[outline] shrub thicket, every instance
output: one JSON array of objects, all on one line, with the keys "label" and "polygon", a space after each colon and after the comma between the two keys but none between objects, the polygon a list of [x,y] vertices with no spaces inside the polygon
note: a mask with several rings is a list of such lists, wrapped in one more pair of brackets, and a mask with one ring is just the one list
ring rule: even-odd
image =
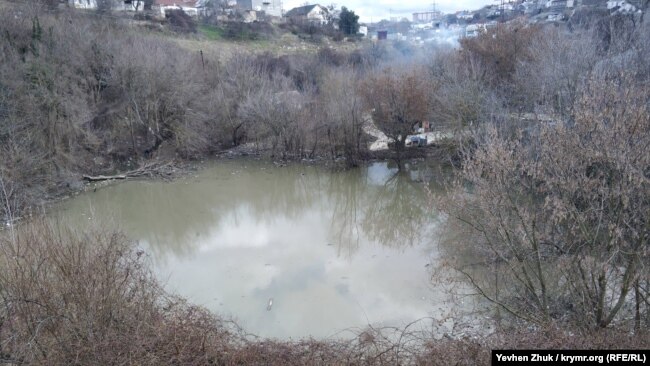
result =
[{"label": "shrub thicket", "polygon": [[67,364],[192,365],[282,365],[349,364],[385,365],[406,364],[447,365],[452,358],[458,365],[489,365],[490,349],[530,348],[568,348],[641,349],[650,347],[650,339],[646,333],[632,334],[610,330],[590,333],[569,332],[556,328],[520,331],[499,332],[481,339],[437,340],[422,327],[364,329],[347,339],[283,341],[263,340],[248,337],[233,323],[166,293],[148,270],[148,255],[120,234],[96,228],[86,232],[74,232],[39,220],[12,230],[0,232],[0,340],[2,347],[0,361],[12,364],[59,365]]}]

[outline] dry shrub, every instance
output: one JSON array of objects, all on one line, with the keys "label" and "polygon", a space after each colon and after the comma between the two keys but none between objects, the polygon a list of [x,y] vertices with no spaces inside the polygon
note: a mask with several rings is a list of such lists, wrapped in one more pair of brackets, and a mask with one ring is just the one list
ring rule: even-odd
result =
[{"label": "dry shrub", "polygon": [[0,331],[3,359],[8,362],[51,365],[74,364],[177,364],[181,365],[206,364],[217,361],[220,348],[230,336],[229,330],[218,318],[202,309],[188,305],[183,301],[165,294],[148,270],[143,252],[137,251],[123,235],[99,230],[83,233],[77,233],[40,221],[0,234],[0,284],[2,301]]},{"label": "dry shrub", "polygon": [[274,32],[274,28],[269,22],[253,22],[249,23],[239,22],[227,22],[225,26],[225,31],[224,36],[228,39],[242,41],[249,41],[272,38]]},{"label": "dry shrub", "polygon": [[320,61],[326,64],[338,67],[344,65],[346,61],[345,55],[344,54],[333,49],[329,47],[323,47],[318,50],[317,57]]},{"label": "dry shrub", "polygon": [[415,363],[419,365],[436,366],[453,365],[491,365],[491,350],[516,349],[532,350],[557,349],[602,349],[606,350],[619,349],[647,349],[650,345],[650,333],[646,332],[633,335],[627,332],[614,330],[605,330],[576,334],[575,330],[564,329],[555,327],[537,329],[507,329],[485,337],[435,341],[429,342],[415,359]]},{"label": "dry shrub", "polygon": [[278,341],[246,337],[234,324],[222,320],[204,309],[190,305],[181,299],[166,294],[148,270],[146,256],[121,234],[97,229],[82,233],[74,232],[43,221],[35,221],[0,233],[0,322],[1,362],[46,365],[78,364],[195,365],[394,365],[399,364],[448,365],[450,360],[461,365],[489,364],[490,349],[517,348],[647,348],[650,344],[649,334],[641,332],[634,334],[612,330],[578,333],[559,328],[511,329],[483,337],[436,340],[435,319],[422,319],[403,328],[370,328],[352,331],[353,338],[318,340]]},{"label": "dry shrub", "polygon": [[518,64],[530,61],[532,52],[541,35],[539,26],[527,24],[523,22],[515,21],[489,30],[474,38],[466,38],[461,40],[461,62],[469,65],[479,63],[483,68],[484,76],[493,86],[506,87],[511,82]]},{"label": "dry shrub", "polygon": [[49,365],[78,364],[197,365],[271,365],[356,364],[380,365],[411,364],[429,336],[425,333],[393,328],[358,330],[352,339],[280,341],[245,338],[236,326],[164,292],[147,267],[147,256],[120,233],[96,229],[80,234],[43,221],[35,221],[0,233],[0,341],[2,345],[2,362]]},{"label": "dry shrub", "polygon": [[[463,273],[479,293],[511,315],[529,322],[545,324],[553,320],[580,328],[616,327],[643,329],[650,319],[648,256],[650,192],[650,156],[647,147],[650,142],[650,119],[647,84],[623,73],[614,78],[595,78],[582,90],[570,121],[542,122],[526,130],[501,131],[490,126],[485,134],[476,134],[477,148],[467,153],[459,178],[450,194],[440,202],[445,210],[464,224],[469,236],[455,244],[478,254],[478,263],[457,263],[456,268]],[[489,269],[491,276],[482,276],[473,270],[479,265]],[[493,281],[498,276],[499,286]]]},{"label": "dry shrub", "polygon": [[429,87],[428,91],[431,108],[432,119],[435,123],[435,128],[441,130],[461,130],[473,126],[479,126],[486,122],[493,120],[494,116],[503,113],[503,102],[489,86],[483,78],[484,70],[480,64],[472,65],[471,66],[459,61],[457,54],[442,52],[435,55],[428,69]]},{"label": "dry shrub", "polygon": [[197,25],[195,20],[189,15],[180,9],[167,10],[165,15],[168,20],[170,25],[172,29],[178,32],[183,32],[196,33]]}]

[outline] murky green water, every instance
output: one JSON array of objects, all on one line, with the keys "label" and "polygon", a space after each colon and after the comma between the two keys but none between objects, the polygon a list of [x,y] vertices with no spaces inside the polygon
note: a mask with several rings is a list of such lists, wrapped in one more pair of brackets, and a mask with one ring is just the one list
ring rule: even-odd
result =
[{"label": "murky green water", "polygon": [[[337,172],[323,168],[300,165],[277,167],[272,164],[248,160],[212,162],[193,176],[172,182],[128,181],[91,191],[61,204],[55,216],[75,223],[102,222],[118,227],[134,238],[150,257],[155,271],[168,290],[226,316],[231,316],[248,331],[263,336],[285,338],[332,336],[345,329],[367,326],[399,326],[422,317],[437,316],[448,310],[447,297],[441,287],[432,285],[428,268],[436,260],[437,215],[426,195],[423,181],[438,181],[437,171],[411,166],[408,172],[399,174],[385,163],[375,163],[366,168]],[[428,188],[435,190],[435,183]]]}]

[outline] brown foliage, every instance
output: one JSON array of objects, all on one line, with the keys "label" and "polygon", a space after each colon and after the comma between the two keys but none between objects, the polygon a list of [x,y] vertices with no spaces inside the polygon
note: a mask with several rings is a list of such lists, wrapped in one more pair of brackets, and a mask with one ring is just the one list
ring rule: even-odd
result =
[{"label": "brown foliage", "polygon": [[205,364],[216,361],[217,346],[230,336],[228,326],[202,309],[187,305],[181,300],[165,295],[147,269],[144,252],[134,250],[129,241],[119,234],[98,231],[81,234],[72,232],[41,222],[37,222],[0,236],[0,286],[1,290],[0,329],[3,361],[34,364]]},{"label": "brown foliage", "polygon": [[429,102],[427,95],[426,74],[416,67],[400,70],[388,68],[371,76],[361,85],[361,92],[369,109],[371,109],[373,121],[377,127],[389,137],[395,141],[394,147],[398,152],[404,149],[404,145],[407,135],[412,133],[415,124],[424,120],[428,117],[429,109]]},{"label": "brown foliage", "polygon": [[494,86],[498,85],[502,87],[511,82],[518,64],[529,61],[532,57],[531,53],[541,38],[540,27],[519,21],[504,24],[500,23],[498,27],[485,31],[475,38],[466,38],[461,40],[461,61],[466,64],[472,64],[478,62],[482,67],[482,77]]}]

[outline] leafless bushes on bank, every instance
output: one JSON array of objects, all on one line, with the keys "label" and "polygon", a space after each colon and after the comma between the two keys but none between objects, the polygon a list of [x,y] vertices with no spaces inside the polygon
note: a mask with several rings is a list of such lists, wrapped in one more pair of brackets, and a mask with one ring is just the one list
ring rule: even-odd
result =
[{"label": "leafless bushes on bank", "polygon": [[164,292],[148,270],[148,255],[136,247],[119,233],[96,229],[86,232],[74,232],[40,220],[12,229],[13,236],[6,231],[0,233],[0,322],[1,362],[13,364],[116,364],[158,365],[165,364],[194,365],[272,365],[351,364],[384,365],[407,364],[448,365],[450,359],[461,365],[489,364],[490,348],[648,348],[650,340],[644,332],[634,335],[613,331],[592,333],[568,332],[555,328],[545,328],[511,334],[499,333],[479,339],[434,339],[435,320],[423,319],[403,328],[367,328],[340,334],[341,339],[286,341],[261,340],[247,337],[232,323],[223,320],[201,308],[192,306]]},{"label": "leafless bushes on bank", "polygon": [[[575,102],[571,121],[548,122],[514,133],[491,128],[475,136],[477,145],[464,162],[454,194],[443,201],[452,217],[460,220],[469,234],[465,242],[480,254],[480,263],[457,263],[458,267],[481,294],[511,315],[538,324],[558,321],[589,328],[615,325],[636,328],[647,327],[650,314],[648,299],[648,243],[650,232],[647,224],[650,192],[649,165],[650,121],[647,86],[624,74],[606,81],[595,76],[580,92]],[[494,276],[479,276],[474,269],[476,265],[494,272]]]},{"label": "leafless bushes on bank", "polygon": [[[35,9],[28,11],[18,10],[1,14],[0,32],[0,142],[6,157],[0,164],[4,179],[17,189],[11,191],[18,208],[35,203],[33,187],[49,189],[66,183],[61,180],[72,172],[98,175],[127,170],[137,165],[139,160],[155,158],[194,158],[244,143],[260,143],[274,147],[275,155],[292,159],[325,155],[351,157],[358,153],[342,152],[348,144],[332,140],[336,138],[348,139],[345,134],[326,134],[324,124],[333,123],[319,118],[319,89],[330,90],[328,74],[339,68],[356,80],[355,71],[344,55],[339,55],[345,62],[336,64],[328,60],[321,61],[313,55],[289,56],[238,54],[224,61],[211,59],[198,52],[187,51],[167,36],[124,26],[99,17],[89,17],[73,12],[60,12],[56,17]],[[328,98],[347,98],[357,89],[348,84],[346,94],[336,95],[330,93]],[[265,113],[275,108],[278,112],[274,118]]]},{"label": "leafless bushes on bank", "polygon": [[[6,219],[64,183],[60,177],[71,171],[95,176],[131,169],[141,161],[159,156],[201,157],[221,149],[248,143],[266,147],[277,157],[302,159],[323,156],[356,164],[366,150],[362,129],[364,112],[370,112],[377,126],[400,143],[421,120],[462,132],[460,142],[468,143],[450,214],[464,220],[471,242],[501,280],[517,284],[507,291],[478,282],[476,287],[505,310],[533,322],[564,321],[593,328],[618,324],[640,328],[648,321],[647,223],[648,201],[648,77],[650,73],[649,23],[633,17],[605,18],[591,28],[561,29],[514,22],[461,42],[459,49],[420,54],[407,45],[368,44],[347,55],[327,48],[314,55],[283,56],[239,54],[222,62],[185,49],[163,35],[136,31],[107,21],[62,12],[55,17],[31,8],[22,13],[7,12],[0,15],[0,166],[2,217]],[[32,337],[37,330],[16,330]]]},{"label": "leafless bushes on bank", "polygon": [[[231,328],[204,310],[187,305],[183,301],[165,295],[148,270],[143,252],[135,250],[121,234],[97,231],[81,234],[40,222],[17,228],[13,239],[5,233],[0,234],[0,260],[2,264],[0,274],[2,361],[19,364],[90,364],[101,363],[174,364],[205,364],[215,360],[219,351],[216,347],[229,337]],[[205,344],[210,344],[213,348],[206,351]]]}]

